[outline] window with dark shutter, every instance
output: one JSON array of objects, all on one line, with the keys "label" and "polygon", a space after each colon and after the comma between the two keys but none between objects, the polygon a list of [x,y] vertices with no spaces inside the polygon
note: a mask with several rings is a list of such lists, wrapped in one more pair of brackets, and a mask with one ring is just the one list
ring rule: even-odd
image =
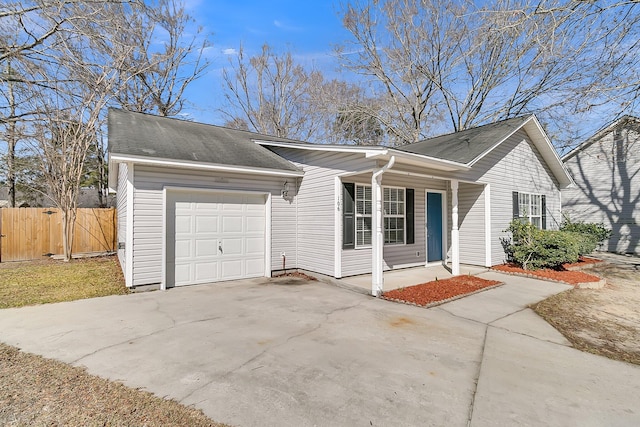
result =
[{"label": "window with dark shutter", "polygon": [[343,224],[343,231],[342,235],[343,239],[343,249],[353,249],[355,244],[355,204],[354,200],[355,196],[355,183],[343,183],[343,204],[342,208]]},{"label": "window with dark shutter", "polygon": [[546,196],[542,194],[541,199],[541,213],[542,217],[541,221],[542,223],[541,227],[543,230],[547,229],[547,224],[546,205]]},{"label": "window with dark shutter", "polygon": [[520,217],[519,212],[519,193],[514,191],[512,194],[512,203],[513,215],[513,219],[517,219]]},{"label": "window with dark shutter", "polygon": [[414,213],[414,209],[415,189],[406,189],[406,243],[411,244],[415,243],[415,234]]}]

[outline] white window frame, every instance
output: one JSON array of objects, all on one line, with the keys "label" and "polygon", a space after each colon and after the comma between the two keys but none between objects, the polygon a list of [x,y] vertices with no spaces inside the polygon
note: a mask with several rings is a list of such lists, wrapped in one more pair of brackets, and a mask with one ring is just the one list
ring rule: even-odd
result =
[{"label": "white window frame", "polygon": [[[518,218],[526,219],[528,223],[532,224],[539,229],[542,229],[542,219],[543,215],[542,208],[542,194],[532,193],[518,192]],[[537,208],[537,213],[534,213],[534,208]]]},{"label": "white window frame", "polygon": [[[359,224],[360,220],[369,218],[369,225],[371,223],[369,240],[371,243],[373,234],[372,225],[372,215],[373,211],[372,200],[372,193],[371,186],[356,184],[355,189],[354,201],[355,205],[355,237],[354,248],[370,248],[373,244],[359,244],[360,239],[360,235],[366,231],[365,229],[361,230],[359,228]],[[359,212],[359,202],[364,202],[363,213]],[[359,198],[359,189],[363,192],[364,198]],[[369,199],[367,199],[366,194],[367,187],[369,190]],[[367,213],[367,200],[369,203],[369,213]]]},{"label": "white window frame", "polygon": [[[383,198],[382,202],[383,210],[383,221],[385,245],[406,245],[406,188],[402,187],[388,186],[382,186],[382,192]],[[371,213],[367,213],[366,207],[363,214],[358,212],[358,200],[367,202],[366,196],[363,200],[358,198],[358,188],[372,189],[371,185],[359,184],[355,184],[355,222],[355,244],[354,246],[356,249],[371,248],[372,244],[359,244],[359,233],[363,233],[363,231],[358,229],[359,218],[372,218],[373,211],[372,200],[370,200],[371,204]],[[387,228],[384,227],[386,218],[401,218],[403,226],[402,241],[400,242],[387,243]],[[398,201],[386,200],[385,197],[385,191],[386,189],[402,191],[402,199],[401,203],[402,207],[402,214],[387,214],[385,211],[385,203],[398,203]],[[373,234],[374,230],[370,230],[371,234]]]}]

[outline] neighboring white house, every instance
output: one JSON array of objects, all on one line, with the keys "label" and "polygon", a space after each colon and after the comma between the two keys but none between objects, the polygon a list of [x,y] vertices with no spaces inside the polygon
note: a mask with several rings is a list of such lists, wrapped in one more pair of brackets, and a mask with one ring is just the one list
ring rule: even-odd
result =
[{"label": "neighboring white house", "polygon": [[611,238],[604,243],[604,249],[611,252],[640,254],[640,119],[629,116],[624,116],[590,138],[563,157],[566,168],[574,179],[576,186],[562,191],[563,203],[563,212],[573,221],[580,221],[602,223],[613,231]]},{"label": "neighboring white house", "polygon": [[119,256],[128,286],[159,284],[160,288],[268,275],[277,270],[296,268],[336,277],[373,273],[372,294],[383,291],[382,270],[446,263],[456,275],[461,263],[488,266],[503,263],[505,256],[500,240],[512,217],[525,217],[542,228],[557,228],[560,222],[560,191],[572,182],[535,116],[515,118],[395,148],[383,147],[312,144],[237,130],[111,109],[109,116],[109,137],[110,187],[117,191]]}]

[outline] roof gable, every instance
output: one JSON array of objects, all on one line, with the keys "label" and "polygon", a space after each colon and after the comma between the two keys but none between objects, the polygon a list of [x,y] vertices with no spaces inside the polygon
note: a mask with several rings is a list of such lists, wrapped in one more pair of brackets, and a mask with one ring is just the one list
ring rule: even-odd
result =
[{"label": "roof gable", "polygon": [[254,143],[254,139],[274,139],[273,137],[245,131],[157,116],[114,109],[110,109],[108,119],[109,151],[110,155],[119,155],[145,159],[167,159],[185,164],[213,164],[261,170],[272,170],[298,172],[298,167],[264,147]]},{"label": "roof gable", "polygon": [[402,150],[457,162],[471,167],[521,129],[525,131],[558,181],[561,188],[571,185],[573,181],[564,167],[555,149],[552,145],[542,127],[534,115],[522,117],[517,117],[453,133],[432,138],[398,148]]},{"label": "roof gable", "polygon": [[520,128],[530,117],[518,117],[457,132],[431,138],[397,148],[400,150],[425,155],[465,164],[470,166],[475,163],[498,144],[506,139]]},{"label": "roof gable", "polygon": [[601,130],[597,132],[591,137],[584,141],[562,157],[562,161],[565,162],[586,149],[606,135],[618,128],[622,127],[633,126],[637,129],[640,125],[640,118],[628,115],[626,115],[612,122]]}]

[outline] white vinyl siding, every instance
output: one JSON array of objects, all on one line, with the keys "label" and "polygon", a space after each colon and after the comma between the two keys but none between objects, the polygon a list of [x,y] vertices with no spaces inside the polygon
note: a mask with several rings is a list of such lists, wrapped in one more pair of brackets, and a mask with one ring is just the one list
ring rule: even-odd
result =
[{"label": "white vinyl siding", "polygon": [[459,206],[459,232],[460,238],[459,242],[460,264],[485,265],[485,220],[484,185],[480,185],[464,183],[460,183],[458,192]]},{"label": "white vinyl siding", "polygon": [[163,190],[165,186],[247,191],[272,193],[272,219],[271,266],[274,271],[282,268],[283,260],[282,253],[286,255],[286,268],[296,268],[296,208],[295,191],[290,185],[288,198],[292,201],[283,199],[281,192],[286,178],[258,176],[260,175],[226,173],[195,170],[137,165],[135,169],[134,214],[136,224],[133,245],[134,257],[133,286],[160,283],[162,268]]},{"label": "white vinyl siding", "polygon": [[300,179],[297,201],[298,221],[298,267],[302,269],[334,276],[335,226],[336,192],[334,178],[340,174],[369,169],[374,166],[374,162],[358,154],[300,150],[273,147],[273,151],[300,167],[304,169],[304,177]]},{"label": "white vinyl siding", "polygon": [[[500,239],[506,236],[505,230],[513,218],[513,191],[546,195],[546,213],[547,229],[557,229],[561,222],[560,201],[560,193],[557,181],[541,155],[530,140],[525,130],[521,129],[497,147],[474,165],[471,171],[459,175],[461,179],[474,180],[491,185],[491,255],[492,265],[500,264],[505,261],[505,254]],[[478,217],[474,226],[482,229],[483,225]],[[460,241],[467,238],[461,231],[460,236]]]},{"label": "white vinyl siding", "polygon": [[575,181],[576,188],[562,190],[563,202],[563,213],[567,214],[572,221],[580,221],[602,223],[613,232],[611,238],[603,243],[603,250],[612,252],[640,254],[640,134],[637,130],[637,124],[617,126],[572,155],[565,161],[565,165]]},{"label": "white vinyl siding", "polygon": [[117,198],[116,200],[117,220],[117,240],[118,244],[117,255],[123,272],[126,271],[126,260],[125,253],[126,249],[127,209],[127,163],[120,163],[118,167]]}]

